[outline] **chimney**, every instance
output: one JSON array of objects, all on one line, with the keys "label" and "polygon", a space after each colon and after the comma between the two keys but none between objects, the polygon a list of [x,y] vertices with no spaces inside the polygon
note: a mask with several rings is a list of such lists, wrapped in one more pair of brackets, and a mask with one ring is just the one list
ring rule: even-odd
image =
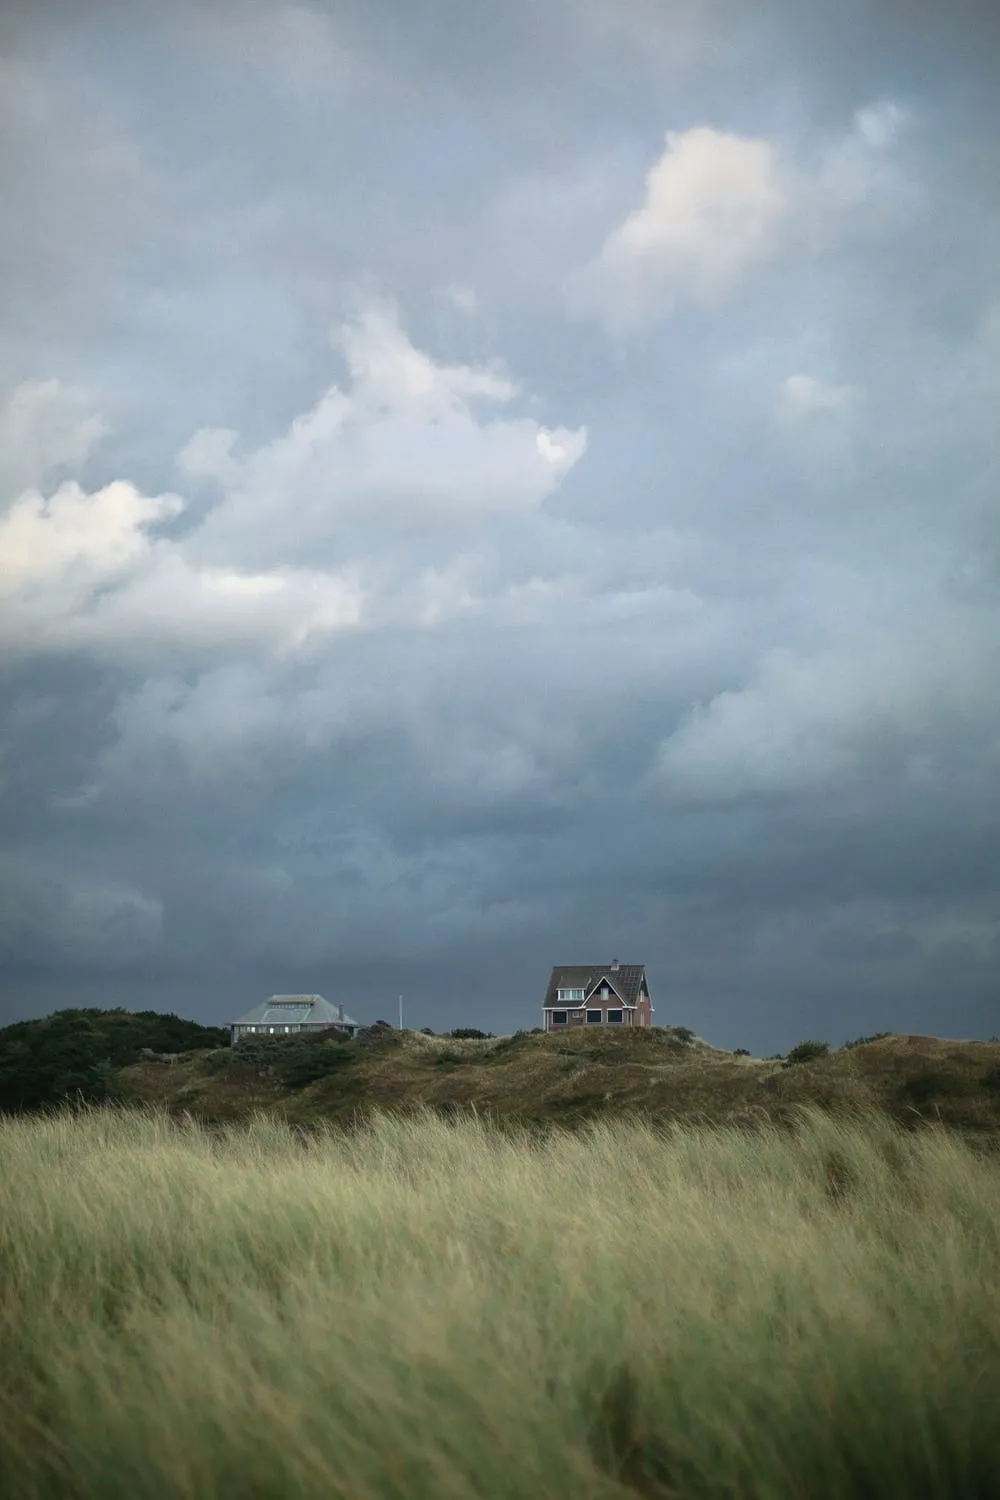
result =
[{"label": "chimney", "polygon": [[611,967],[611,972],[617,972],[619,968],[619,961],[616,957],[612,962]]},{"label": "chimney", "polygon": [[338,1019],[342,1022],[344,1018],[344,1008],[342,1002],[338,1006]]}]

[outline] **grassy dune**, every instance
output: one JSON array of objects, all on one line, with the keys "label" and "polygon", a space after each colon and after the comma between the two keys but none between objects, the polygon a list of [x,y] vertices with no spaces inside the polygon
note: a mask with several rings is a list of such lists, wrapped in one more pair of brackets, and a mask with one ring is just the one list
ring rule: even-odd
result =
[{"label": "grassy dune", "polygon": [[724,1051],[673,1027],[645,1029],[584,1028],[565,1034],[525,1034],[480,1041],[387,1032],[380,1038],[345,1046],[319,1039],[188,1053],[173,1067],[145,1061],[123,1069],[117,1077],[123,1095],[211,1122],[237,1121],[258,1110],[297,1124],[350,1121],[369,1110],[456,1109],[470,1106],[511,1123],[572,1126],[635,1113],[661,1124],[683,1121],[746,1123],[759,1118],[781,1119],[807,1103],[833,1111],[879,1109],[910,1125],[926,1120],[948,1124],[983,1144],[1000,1144],[1000,1043],[892,1035],[794,1067]]},{"label": "grassy dune", "polygon": [[631,1496],[838,1500],[995,1496],[1000,1490],[1000,1195],[1000,1167],[943,1131],[906,1134],[878,1115],[843,1123],[811,1111],[793,1129],[740,1130],[606,1123],[545,1138],[502,1134],[474,1120],[380,1117],[362,1131],[300,1136],[270,1119],[217,1131],[131,1111],[0,1122],[0,1495],[28,1500],[376,1500],[601,1500]]}]

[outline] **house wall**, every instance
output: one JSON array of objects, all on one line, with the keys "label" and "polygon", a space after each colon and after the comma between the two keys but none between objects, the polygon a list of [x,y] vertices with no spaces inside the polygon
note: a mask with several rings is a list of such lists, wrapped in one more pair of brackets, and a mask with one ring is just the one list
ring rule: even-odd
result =
[{"label": "house wall", "polygon": [[609,1025],[606,1018],[608,1009],[621,1009],[623,1013],[621,1026],[629,1026],[634,1024],[632,1012],[627,1008],[614,1003],[601,1003],[579,1008],[579,1015],[570,1007],[557,1007],[569,1011],[566,1025],[552,1025],[552,1011],[547,1009],[543,1011],[543,1026],[546,1031],[564,1031],[588,1025],[595,1026],[599,1023],[587,1023],[586,1018],[587,1010],[601,1010],[601,1025]]},{"label": "house wall", "polygon": [[264,1036],[269,1035],[282,1036],[300,1033],[317,1034],[325,1032],[334,1033],[345,1033],[353,1038],[357,1028],[347,1023],[324,1023],[291,1023],[286,1027],[282,1024],[272,1026],[255,1023],[246,1024],[242,1023],[231,1026],[231,1044],[244,1035]]}]

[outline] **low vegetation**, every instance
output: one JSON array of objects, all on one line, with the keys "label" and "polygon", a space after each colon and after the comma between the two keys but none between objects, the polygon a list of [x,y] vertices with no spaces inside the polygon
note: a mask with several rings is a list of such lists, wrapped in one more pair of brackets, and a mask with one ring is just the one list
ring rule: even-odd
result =
[{"label": "low vegetation", "polygon": [[210,1123],[236,1122],[260,1112],[294,1125],[353,1124],[378,1109],[404,1113],[427,1108],[446,1114],[470,1109],[511,1126],[578,1128],[595,1119],[637,1116],[660,1124],[680,1120],[743,1124],[786,1119],[805,1103],[836,1112],[877,1108],[910,1127],[932,1122],[952,1125],[981,1147],[1000,1144],[1000,1042],[957,1042],[928,1037],[881,1034],[857,1038],[834,1052],[822,1041],[805,1041],[780,1057],[761,1059],[712,1047],[683,1026],[643,1030],[594,1028],[553,1034],[532,1030],[499,1037],[460,1027],[444,1035],[399,1031],[382,1020],[347,1041],[334,1032],[285,1038],[249,1036],[230,1048],[226,1031],[155,1013],[77,1010],[0,1029],[0,1114],[92,1101],[151,1105]]},{"label": "low vegetation", "polygon": [[805,1103],[836,1112],[876,1108],[909,1126],[946,1122],[984,1147],[1000,1140],[1000,1043],[956,1042],[927,1037],[883,1036],[832,1052],[822,1043],[806,1042],[779,1059],[760,1059],[711,1047],[685,1028],[610,1031],[604,1028],[555,1034],[527,1032],[499,1038],[401,1033],[383,1022],[348,1043],[329,1038],[262,1039],[207,1053],[192,1053],[167,1069],[148,1058],[118,1072],[118,1095],[218,1124],[240,1120],[257,1110],[293,1124],[352,1123],[376,1108],[402,1112],[430,1108],[445,1113],[470,1109],[513,1126],[578,1128],[597,1119],[638,1116],[657,1123],[687,1120],[742,1124],[789,1118]]},{"label": "low vegetation", "polygon": [[794,1066],[802,1063],[813,1062],[829,1054],[830,1048],[828,1042],[816,1040],[808,1040],[798,1044],[791,1049],[784,1059],[784,1066]]},{"label": "low vegetation", "polygon": [[879,1115],[838,1122],[814,1109],[760,1130],[611,1122],[541,1137],[467,1118],[376,1116],[361,1130],[299,1132],[268,1118],[212,1129],[151,1112],[108,1109],[0,1121],[0,1176],[5,1192],[1,1245],[0,1493],[22,1500],[559,1500],[722,1500],[987,1499],[1000,1475],[1000,1376],[998,1162],[972,1153],[952,1131],[906,1132]]}]

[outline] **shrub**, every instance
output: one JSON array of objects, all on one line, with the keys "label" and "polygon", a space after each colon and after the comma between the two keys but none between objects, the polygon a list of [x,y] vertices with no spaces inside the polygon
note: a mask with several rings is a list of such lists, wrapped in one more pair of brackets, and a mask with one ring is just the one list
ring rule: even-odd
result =
[{"label": "shrub", "polygon": [[811,1062],[827,1055],[831,1049],[826,1041],[807,1040],[798,1044],[790,1050],[785,1059],[785,1066],[792,1066]]},{"label": "shrub", "polygon": [[402,1042],[402,1033],[385,1020],[376,1020],[371,1026],[360,1028],[355,1037],[356,1044],[363,1048],[378,1046],[382,1048],[399,1047]]},{"label": "shrub", "polygon": [[743,1047],[735,1048],[733,1054],[735,1056],[750,1056],[751,1054],[750,1050]]},{"label": "shrub", "polygon": [[907,1079],[900,1086],[901,1096],[905,1101],[918,1108],[932,1103],[937,1099],[963,1097],[976,1091],[975,1081],[960,1073],[930,1068]]},{"label": "shrub", "polygon": [[143,1049],[176,1053],[220,1047],[229,1041],[226,1028],[208,1027],[176,1016],[149,1011],[135,1013],[120,1009],[65,1009],[45,1018],[17,1023],[0,1029],[0,1112],[19,1112],[47,1107],[71,1098],[103,1099],[115,1096],[117,1070],[138,1061]]},{"label": "shrub", "polygon": [[306,1042],[295,1045],[283,1045],[273,1070],[274,1075],[281,1084],[290,1089],[302,1088],[350,1065],[356,1054],[349,1050],[345,1042],[328,1039],[324,1039],[313,1046]]},{"label": "shrub", "polygon": [[494,1035],[473,1027],[461,1027],[451,1030],[447,1035],[454,1039],[473,1039],[480,1040],[491,1039]]},{"label": "shrub", "polygon": [[[228,1053],[229,1067],[249,1066],[257,1070],[259,1076],[270,1079],[289,1089],[301,1088],[349,1064],[356,1056],[356,1051],[344,1035],[334,1032],[281,1036],[242,1036]],[[212,1072],[225,1067],[225,1054],[214,1054],[207,1061]]]},{"label": "shrub", "polygon": [[854,1048],[872,1043],[891,1035],[889,1031],[880,1031],[874,1034],[861,1036],[844,1042],[842,1050],[850,1050]]},{"label": "shrub", "polygon": [[1000,1092],[1000,1063],[988,1069],[982,1076],[981,1080],[983,1087],[992,1092]]}]

